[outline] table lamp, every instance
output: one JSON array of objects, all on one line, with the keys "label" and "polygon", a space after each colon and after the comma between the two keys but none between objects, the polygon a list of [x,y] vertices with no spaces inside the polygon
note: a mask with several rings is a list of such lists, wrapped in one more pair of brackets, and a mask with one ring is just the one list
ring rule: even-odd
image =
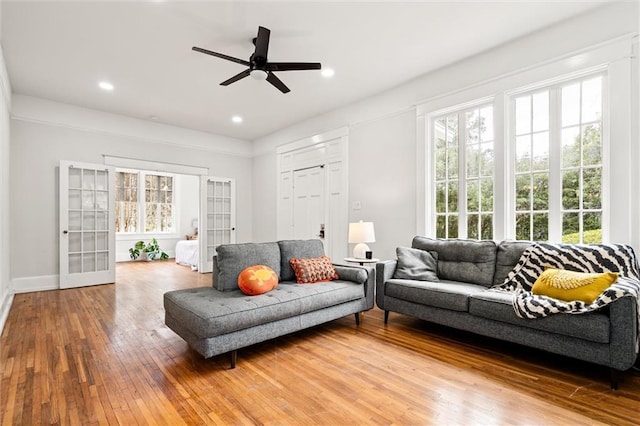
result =
[{"label": "table lamp", "polygon": [[365,222],[362,221],[354,223],[349,223],[348,238],[348,242],[356,244],[353,250],[353,257],[359,259],[364,259],[366,256],[366,252],[371,250],[366,243],[371,243],[375,242],[375,235],[373,222]]}]

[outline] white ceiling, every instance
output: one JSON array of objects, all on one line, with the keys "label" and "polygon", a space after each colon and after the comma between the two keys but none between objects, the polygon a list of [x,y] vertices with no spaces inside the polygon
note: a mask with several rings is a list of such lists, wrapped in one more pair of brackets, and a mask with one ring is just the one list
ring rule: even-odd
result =
[{"label": "white ceiling", "polygon": [[[43,2],[2,0],[2,43],[13,92],[158,122],[250,140],[399,85],[428,72],[596,7],[604,1],[414,1],[405,2],[265,1],[201,2],[167,1],[101,1]],[[332,79],[323,78],[318,71],[281,72],[277,74],[292,90],[284,95],[266,82],[247,78],[224,88],[219,83],[243,70],[241,65],[192,51],[191,47],[196,46],[248,60],[254,48],[251,41],[260,25],[271,29],[269,61],[319,62],[336,70]],[[113,92],[102,92],[97,85],[100,80],[108,80],[116,86]],[[231,117],[237,113],[245,119],[242,124],[231,123]]]}]

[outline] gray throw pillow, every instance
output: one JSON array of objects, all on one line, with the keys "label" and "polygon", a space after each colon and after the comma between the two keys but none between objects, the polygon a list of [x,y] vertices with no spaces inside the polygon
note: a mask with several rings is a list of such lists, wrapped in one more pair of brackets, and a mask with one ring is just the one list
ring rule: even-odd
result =
[{"label": "gray throw pillow", "polygon": [[436,282],[439,281],[437,274],[437,264],[438,256],[437,252],[405,247],[398,247],[396,250],[398,260],[394,278]]}]

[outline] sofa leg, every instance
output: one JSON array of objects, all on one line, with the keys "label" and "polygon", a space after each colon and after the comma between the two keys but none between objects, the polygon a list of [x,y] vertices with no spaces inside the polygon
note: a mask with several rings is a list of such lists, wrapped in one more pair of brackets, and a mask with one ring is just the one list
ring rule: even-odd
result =
[{"label": "sofa leg", "polygon": [[386,324],[388,323],[389,313],[391,311],[385,310],[384,313],[384,323]]},{"label": "sofa leg", "polygon": [[359,312],[354,314],[355,316],[355,321],[357,326],[361,325],[360,324],[360,314]]},{"label": "sofa leg", "polygon": [[237,355],[237,350],[234,350],[230,352],[230,368],[233,369],[236,367]]},{"label": "sofa leg", "polygon": [[616,369],[612,368],[610,368],[611,388],[613,390],[617,390],[618,388],[618,372]]}]

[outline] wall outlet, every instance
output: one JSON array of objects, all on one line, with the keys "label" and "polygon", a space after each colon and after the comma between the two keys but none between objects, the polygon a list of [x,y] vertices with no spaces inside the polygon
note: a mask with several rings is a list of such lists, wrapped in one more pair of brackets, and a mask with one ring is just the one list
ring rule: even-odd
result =
[{"label": "wall outlet", "polygon": [[359,201],[353,201],[352,204],[352,210],[360,210],[361,208],[361,202]]}]

